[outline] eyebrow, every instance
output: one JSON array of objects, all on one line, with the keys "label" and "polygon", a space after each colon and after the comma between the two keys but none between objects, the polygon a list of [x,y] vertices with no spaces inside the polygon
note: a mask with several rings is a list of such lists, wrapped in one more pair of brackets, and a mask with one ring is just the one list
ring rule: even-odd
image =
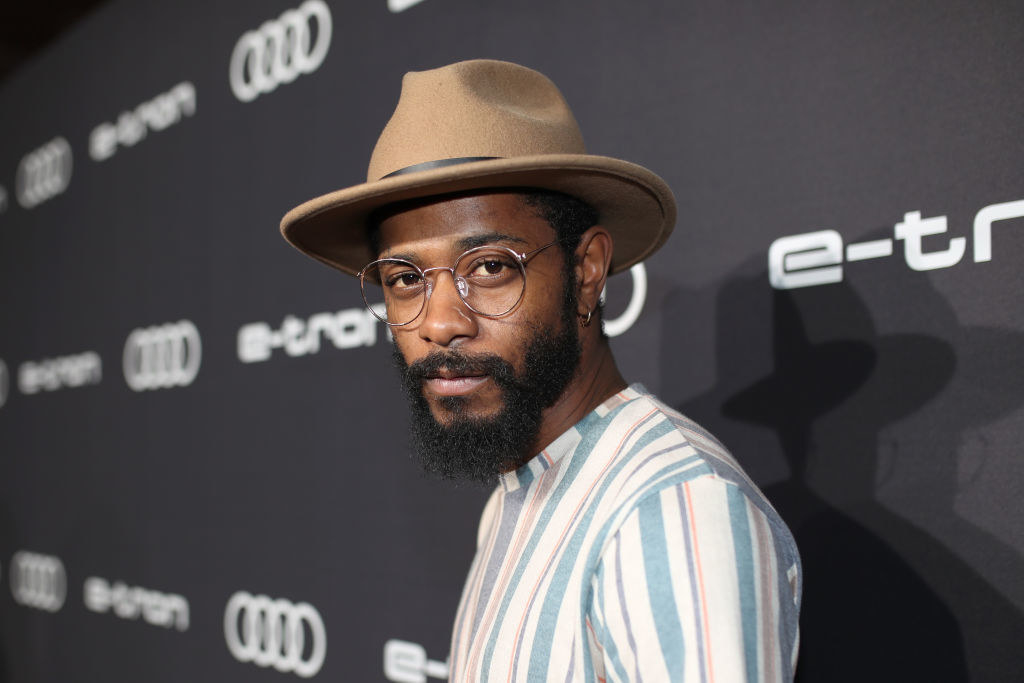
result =
[{"label": "eyebrow", "polygon": [[501,233],[492,232],[465,237],[456,242],[456,246],[461,250],[465,250],[494,243],[503,241],[524,244],[528,244],[527,240],[522,238]]},{"label": "eyebrow", "polygon": [[[528,244],[527,240],[516,236],[495,232],[481,234],[464,237],[455,242],[455,248],[461,251],[465,251],[473,248],[501,242],[510,242],[518,244]],[[403,252],[386,254],[381,257],[385,258],[403,260],[417,263],[417,255],[413,252]]]}]

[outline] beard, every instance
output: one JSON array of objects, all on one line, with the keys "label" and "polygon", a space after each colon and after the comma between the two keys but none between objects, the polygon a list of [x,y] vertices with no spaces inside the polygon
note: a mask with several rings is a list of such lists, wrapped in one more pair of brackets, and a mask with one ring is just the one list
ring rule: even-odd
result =
[{"label": "beard", "polygon": [[[407,364],[396,344],[393,354],[411,406],[411,430],[412,448],[424,470],[446,479],[493,484],[499,473],[516,469],[532,457],[544,410],[557,401],[575,374],[582,350],[571,309],[562,318],[562,330],[555,335],[536,327],[524,347],[523,371],[519,375],[508,361],[494,354],[469,354],[458,351],[436,351],[411,364]],[[497,413],[483,418],[469,414],[471,396],[444,396],[435,401],[449,419],[442,423],[435,418],[423,393],[423,380],[443,368],[460,375],[487,375],[494,383],[501,393],[501,406]]]}]

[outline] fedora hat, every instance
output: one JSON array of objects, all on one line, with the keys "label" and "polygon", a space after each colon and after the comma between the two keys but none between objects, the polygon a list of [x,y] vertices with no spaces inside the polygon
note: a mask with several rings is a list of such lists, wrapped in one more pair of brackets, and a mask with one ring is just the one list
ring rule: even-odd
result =
[{"label": "fedora hat", "polygon": [[544,75],[517,64],[491,60],[471,60],[404,76],[398,106],[378,139],[370,160],[366,182],[309,200],[288,212],[281,221],[282,236],[302,252],[351,275],[377,257],[369,248],[367,219],[373,210],[395,202],[457,192],[497,188],[536,188],[559,191],[589,203],[598,212],[600,223],[611,233],[614,243],[611,272],[619,272],[649,256],[665,242],[675,223],[675,200],[663,179],[639,165],[608,157],[587,154],[577,122],[557,87]]}]

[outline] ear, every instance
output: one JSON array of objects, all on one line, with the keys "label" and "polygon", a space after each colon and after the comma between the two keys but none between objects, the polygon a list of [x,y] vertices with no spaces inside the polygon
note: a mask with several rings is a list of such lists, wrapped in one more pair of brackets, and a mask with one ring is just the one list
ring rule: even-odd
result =
[{"label": "ear", "polygon": [[577,257],[576,274],[579,287],[579,300],[577,313],[581,316],[586,316],[588,312],[596,311],[599,299],[604,288],[610,266],[613,249],[613,240],[607,230],[598,224],[590,228],[582,235],[580,244],[576,250]]}]

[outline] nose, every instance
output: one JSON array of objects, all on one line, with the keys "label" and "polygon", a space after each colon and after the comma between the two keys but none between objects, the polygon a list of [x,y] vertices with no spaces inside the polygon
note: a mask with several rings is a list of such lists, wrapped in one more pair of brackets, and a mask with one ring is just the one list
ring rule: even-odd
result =
[{"label": "nose", "polygon": [[419,336],[425,340],[446,347],[476,336],[478,331],[477,318],[458,294],[457,287],[465,287],[465,281],[456,279],[450,269],[440,268],[433,277],[427,280],[427,297],[418,331]]}]

